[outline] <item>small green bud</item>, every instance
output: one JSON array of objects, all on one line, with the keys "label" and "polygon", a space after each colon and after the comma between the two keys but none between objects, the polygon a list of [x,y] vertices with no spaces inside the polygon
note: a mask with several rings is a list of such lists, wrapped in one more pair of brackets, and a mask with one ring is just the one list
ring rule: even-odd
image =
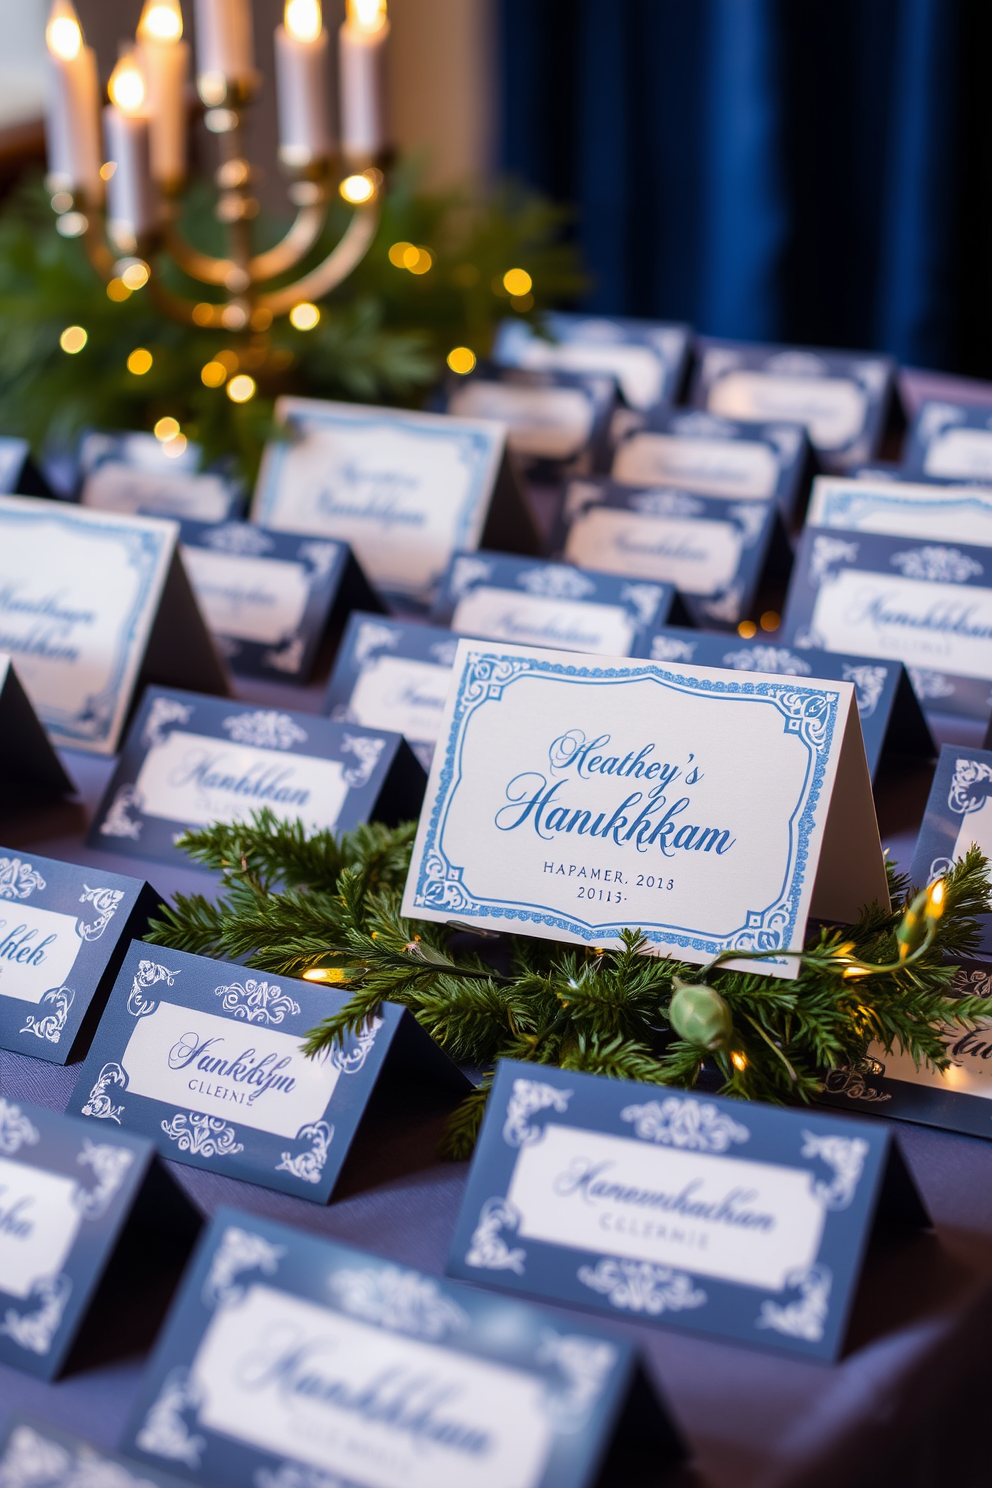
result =
[{"label": "small green bud", "polygon": [[673,981],[674,991],[668,1009],[668,1016],[671,1027],[685,1041],[711,1052],[727,1047],[733,1032],[733,1022],[729,1007],[719,992],[705,983],[689,984],[674,976]]}]

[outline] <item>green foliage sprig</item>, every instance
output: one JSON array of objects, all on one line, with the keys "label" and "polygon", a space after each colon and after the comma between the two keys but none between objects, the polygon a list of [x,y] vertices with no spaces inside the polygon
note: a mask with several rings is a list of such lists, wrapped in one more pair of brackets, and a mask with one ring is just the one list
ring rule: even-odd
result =
[{"label": "green foliage sprig", "polygon": [[[942,1070],[949,1062],[944,1039],[947,1027],[973,1028],[989,1011],[983,998],[948,998],[957,959],[975,950],[979,932],[975,917],[988,909],[987,860],[973,847],[945,878],[940,912],[924,917],[927,898],[909,893],[908,880],[889,870],[892,907],[868,906],[854,925],[814,933],[795,980],[718,968],[706,969],[647,954],[638,930],[624,931],[622,948],[585,950],[522,936],[494,936],[488,955],[464,947],[491,945],[454,927],[412,922],[398,913],[416,828],[365,826],[339,836],[284,823],[264,809],[249,822],[189,832],[180,842],[194,861],[221,874],[220,898],[180,895],[148,936],[157,943],[203,955],[237,959],[274,974],[320,973],[318,979],[348,993],[347,1003],[310,1032],[305,1048],[313,1055],[366,1026],[384,999],[404,1005],[454,1060],[483,1069],[482,1086],[454,1113],[446,1144],[451,1155],[466,1156],[474,1142],[495,1060],[507,1058],[688,1089],[705,1079],[726,1095],[775,1102],[810,1101],[820,1093],[829,1070],[859,1065],[872,1042]],[[851,976],[850,967],[880,968]]]}]

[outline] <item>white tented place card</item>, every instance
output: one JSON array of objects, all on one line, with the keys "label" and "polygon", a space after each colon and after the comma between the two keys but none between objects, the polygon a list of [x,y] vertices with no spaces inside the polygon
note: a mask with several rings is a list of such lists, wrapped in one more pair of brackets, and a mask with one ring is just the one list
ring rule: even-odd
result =
[{"label": "white tented place card", "polygon": [[847,921],[873,900],[887,905],[889,897],[852,684],[555,652],[461,640],[402,902],[405,916],[446,921],[594,945],[617,944],[623,927],[640,927],[651,949],[699,963],[730,950],[762,951],[768,959],[744,963],[753,970],[795,976],[795,962],[782,953],[802,945],[808,916]]},{"label": "white tented place card", "polygon": [[84,437],[80,449],[81,504],[103,510],[217,522],[240,514],[245,504],[240,487],[221,473],[199,473],[200,451],[197,445],[184,443],[180,453],[174,453],[172,443],[162,443],[151,434],[137,432],[118,434],[92,433]]},{"label": "white tented place card", "polygon": [[352,609],[377,610],[380,604],[346,544],[285,532],[269,532],[246,522],[203,523],[187,521],[181,524],[182,557],[204,617],[234,673],[306,682],[323,644]]},{"label": "white tented place card", "polygon": [[408,1082],[435,1083],[464,1095],[470,1084],[404,1009],[389,1002],[352,1037],[311,1059],[303,1052],[306,1035],[347,1003],[347,994],[307,981],[261,975],[238,965],[134,941],[129,947],[88,1057],[83,1064],[67,1110],[107,1129],[121,1129],[149,1139],[164,1157],[323,1203],[329,1198],[374,1093],[384,1080],[402,1079],[404,1100],[412,1110],[414,1098]]},{"label": "white tented place card", "polygon": [[16,804],[23,802],[25,789],[36,795],[64,795],[75,791],[75,785],[63,766],[20,681],[11,657],[0,650],[0,811],[4,812]]},{"label": "white tented place card", "polygon": [[227,677],[194,598],[178,549],[179,528],[174,522],[127,515],[113,515],[31,497],[0,496],[0,649],[12,654],[22,684],[54,744],[101,754],[113,754],[140,682],[153,681],[226,694]]},{"label": "white tented place card", "polygon": [[781,627],[782,638],[790,645],[903,661],[925,711],[989,720],[992,679],[992,548],[859,531],[807,526],[800,540]]},{"label": "white tented place card", "polygon": [[174,842],[186,830],[242,820],[264,806],[286,820],[302,820],[308,830],[345,831],[373,818],[392,825],[417,813],[424,786],[424,771],[399,734],[337,723],[312,715],[257,708],[197,694],[148,688],[88,834],[88,845],[118,854],[189,866],[189,860]]},{"label": "white tented place card", "polygon": [[487,552],[455,555],[444,577],[430,615],[460,635],[607,655],[642,655],[648,632],[670,615],[677,602],[673,584],[630,580],[569,565]]},{"label": "white tented place card", "polygon": [[447,1268],[449,1274],[485,1286],[604,1311],[616,1318],[637,1319],[830,1361],[841,1353],[868,1239],[879,1218],[922,1228],[930,1222],[892,1134],[884,1125],[736,1100],[715,1098],[531,1064],[501,1061],[489,1096]]},{"label": "white tented place card", "polygon": [[49,496],[53,494],[47,482],[37,468],[31,456],[28,440],[4,436],[0,440],[0,493],[39,496]]},{"label": "white tented place card", "polygon": [[506,425],[508,449],[524,463],[532,479],[554,479],[570,474],[587,474],[604,468],[607,460],[607,439],[616,402],[616,383],[611,376],[553,371],[537,371],[480,365],[469,375],[450,379],[444,397],[444,409],[455,416],[500,421]]},{"label": "white tented place card", "polygon": [[222,1207],[202,1238],[133,1405],[121,1445],[132,1457],[212,1488],[339,1488],[592,1488],[606,1481],[638,1488],[662,1483],[684,1453],[680,1438],[646,1378],[630,1342],[582,1321],[418,1272],[398,1263],[252,1215]]},{"label": "white tented place card", "polygon": [[814,480],[807,518],[810,526],[932,539],[938,542],[961,541],[974,545],[992,546],[992,489],[976,487],[968,488],[859,476],[855,479],[821,476]]},{"label": "white tented place card", "polygon": [[890,358],[879,355],[755,345],[703,338],[699,341],[690,401],[714,414],[749,422],[791,421],[805,425],[813,446],[827,468],[841,470],[867,461],[878,455],[893,389],[894,363]]},{"label": "white tented place card", "polygon": [[689,356],[691,329],[685,325],[630,318],[597,316],[568,312],[551,312],[542,319],[547,337],[537,334],[524,319],[505,320],[498,330],[493,353],[494,360],[504,365],[540,371],[552,370],[605,374],[613,377],[628,408],[646,411],[674,402],[679,394]]},{"label": "white tented place card", "polygon": [[265,527],[348,542],[364,572],[381,593],[427,606],[453,551],[485,545],[525,552],[536,552],[536,534],[506,460],[506,427],[491,421],[296,398],[279,398],[275,409],[282,435],[266,447],[253,507],[253,519]]},{"label": "white tented place card", "polygon": [[5,1431],[0,1432],[0,1488],[111,1488],[179,1488],[178,1480],[147,1465],[130,1462],[117,1453],[98,1448],[74,1434],[42,1421],[17,1413],[10,1420]]},{"label": "white tented place card", "polygon": [[903,464],[903,471],[909,479],[955,483],[992,483],[992,405],[961,403],[929,399],[922,404],[907,435]]}]

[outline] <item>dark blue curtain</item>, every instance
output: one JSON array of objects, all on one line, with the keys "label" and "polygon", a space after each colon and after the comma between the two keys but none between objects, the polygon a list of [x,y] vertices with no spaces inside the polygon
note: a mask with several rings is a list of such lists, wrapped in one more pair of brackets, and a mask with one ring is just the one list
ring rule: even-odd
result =
[{"label": "dark blue curtain", "polygon": [[989,0],[499,0],[501,56],[501,163],[504,170],[573,206],[577,236],[594,284],[585,305],[604,312],[689,320],[705,334],[884,349],[909,363],[992,376],[992,6]]}]

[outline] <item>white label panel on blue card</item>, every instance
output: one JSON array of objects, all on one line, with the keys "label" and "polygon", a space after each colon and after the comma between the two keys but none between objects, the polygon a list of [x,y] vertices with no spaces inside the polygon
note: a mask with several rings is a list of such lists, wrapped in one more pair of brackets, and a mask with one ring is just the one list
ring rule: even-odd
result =
[{"label": "white label panel on blue card", "polygon": [[184,544],[183,557],[193,587],[210,629],[215,633],[257,643],[274,645],[298,630],[309,598],[308,574],[304,565],[283,560],[230,555]]},{"label": "white label panel on blue card", "polygon": [[607,655],[629,655],[634,633],[634,625],[629,611],[620,606],[554,599],[480,585],[472,590],[459,601],[451,620],[451,629],[456,632],[522,644],[551,647]]},{"label": "white label panel on blue card", "polygon": [[726,589],[739,570],[742,551],[742,530],[732,524],[701,519],[649,518],[604,506],[592,506],[580,514],[570,526],[564,557],[577,565],[626,576],[649,578],[672,583],[685,593],[707,595]]},{"label": "white label panel on blue card", "polygon": [[676,436],[645,431],[630,436],[618,448],[612,472],[613,479],[630,484],[663,484],[716,496],[731,498],[770,499],[775,493],[779,476],[779,468],[773,452],[767,445],[754,441]]},{"label": "white label panel on blue card", "polygon": [[972,845],[977,846],[988,859],[992,860],[992,795],[986,796],[983,803],[978,809],[969,811],[964,814],[951,856],[955,859],[964,855]]},{"label": "white label panel on blue card", "polygon": [[38,1279],[59,1275],[74,1244],[82,1218],[78,1197],[79,1185],[72,1179],[53,1172],[0,1158],[0,1289],[20,1298],[27,1297]]},{"label": "white label panel on blue card", "polygon": [[979,678],[992,677],[992,590],[957,584],[911,579],[845,568],[818,589],[811,624],[817,645],[833,651],[901,660],[908,665]]},{"label": "white label panel on blue card", "polygon": [[504,421],[508,426],[508,445],[517,453],[527,456],[564,460],[575,456],[585,447],[592,435],[595,407],[590,397],[578,388],[552,387],[518,387],[510,384],[472,379],[454,392],[449,401],[449,412],[458,416]]},{"label": "white label panel on blue card", "polygon": [[818,1255],[824,1222],[824,1205],[814,1196],[810,1172],[783,1166],[658,1147],[555,1123],[543,1129],[540,1139],[522,1148],[512,1176],[506,1200],[520,1216],[517,1234],[549,1243],[679,1267],[732,1282],[781,1290],[792,1272],[805,1272]]},{"label": "white label panel on blue card", "polygon": [[805,423],[815,446],[827,450],[840,449],[856,438],[864,426],[868,405],[866,393],[852,380],[834,377],[789,376],[750,370],[730,371],[715,382],[709,392],[707,406],[710,411],[727,417],[753,421],[790,420]]},{"label": "white label panel on blue card", "polygon": [[348,703],[349,716],[364,726],[387,729],[401,733],[411,740],[430,743],[436,740],[451,678],[451,668],[408,658],[380,655],[362,668]]},{"label": "white label panel on blue card", "polygon": [[621,342],[595,342],[590,339],[553,345],[533,335],[518,350],[514,348],[513,364],[529,370],[561,370],[582,373],[604,373],[615,377],[628,404],[637,409],[648,409],[661,400],[665,367],[659,355],[647,346]]},{"label": "white label panel on blue card", "polygon": [[342,762],[231,743],[174,729],[163,742],[150,748],[141,766],[135,785],[144,815],[205,826],[215,822],[228,823],[245,819],[256,809],[266,804],[282,815],[300,816],[310,828],[333,828],[349,791]]},{"label": "white label panel on blue card", "polygon": [[61,986],[70,974],[81,944],[76,928],[77,917],[25,904],[13,904],[0,901],[0,995],[38,1004],[46,991]]},{"label": "white label panel on blue card", "polygon": [[942,541],[955,539],[970,544],[992,545],[992,490],[895,482],[836,478],[819,476],[814,482],[807,517],[807,525]]},{"label": "white label panel on blue card", "polygon": [[138,1019],[120,1062],[129,1078],[128,1090],[137,1095],[232,1120],[249,1127],[294,1138],[302,1127],[322,1118],[340,1074],[331,1061],[304,1057],[299,1036],[239,1024],[235,1021],[162,1000],[154,1012]]},{"label": "white label panel on blue card", "polygon": [[936,435],[928,447],[924,462],[924,472],[935,477],[958,480],[976,479],[986,481],[992,479],[992,431],[970,428],[959,427],[945,429]]},{"label": "white label panel on blue card", "polygon": [[191,1366],[191,1381],[203,1400],[196,1420],[202,1427],[374,1488],[534,1488],[553,1442],[544,1382],[528,1373],[369,1326],[296,1296],[255,1283],[236,1306],[221,1308],[209,1325]]},{"label": "white label panel on blue card", "polygon": [[231,492],[220,477],[187,473],[165,474],[143,470],[112,461],[102,465],[87,478],[81,504],[99,509],[135,513],[143,509],[174,517],[213,521],[224,520],[231,508]]}]

